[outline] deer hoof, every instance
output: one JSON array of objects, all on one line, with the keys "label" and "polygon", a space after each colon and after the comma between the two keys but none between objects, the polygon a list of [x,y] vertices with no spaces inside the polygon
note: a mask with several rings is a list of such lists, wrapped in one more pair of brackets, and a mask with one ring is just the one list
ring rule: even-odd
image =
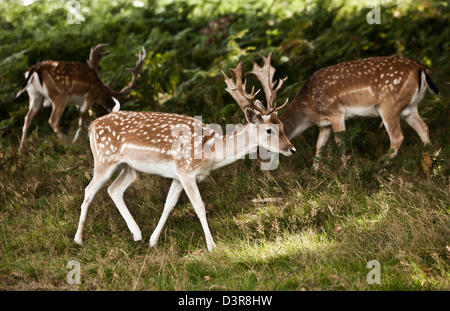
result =
[{"label": "deer hoof", "polygon": [[155,247],[156,246],[158,241],[156,240],[154,240],[150,239],[150,247]]},{"label": "deer hoof", "polygon": [[82,243],[82,238],[77,236],[74,238],[74,242],[79,245],[83,244]]},{"label": "deer hoof", "polygon": [[138,233],[133,233],[133,238],[135,242],[140,242],[142,241],[142,237],[141,232],[136,232]]}]

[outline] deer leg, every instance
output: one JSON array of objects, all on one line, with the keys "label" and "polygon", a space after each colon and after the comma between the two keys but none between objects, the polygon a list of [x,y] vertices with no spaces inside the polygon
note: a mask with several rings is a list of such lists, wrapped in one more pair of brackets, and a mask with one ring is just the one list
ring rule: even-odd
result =
[{"label": "deer leg", "polygon": [[164,226],[170,213],[173,209],[176,204],[183,189],[183,187],[178,180],[173,179],[164,207],[164,209],[156,228],[152,234],[150,238],[150,246],[152,247],[156,245],[159,239],[159,237]]},{"label": "deer leg", "polygon": [[72,142],[75,143],[78,139],[81,132],[83,128],[83,124],[84,120],[87,116],[86,116],[89,110],[90,105],[91,107],[90,101],[89,99],[85,99],[81,107],[80,108],[80,114],[78,123],[78,127]]},{"label": "deer leg", "polygon": [[80,114],[78,122],[78,127],[77,129],[74,137],[72,143],[75,143],[78,139],[83,127],[83,123],[85,116],[85,114],[80,112]]},{"label": "deer leg", "polygon": [[[329,118],[330,123],[334,133],[336,144],[343,149],[344,145],[344,140],[343,142],[340,136],[341,135],[342,135],[345,130],[345,122],[344,115],[340,114],[339,115],[333,116]],[[341,157],[341,161],[344,167],[346,167],[346,165],[347,159],[345,154],[345,150],[343,150],[343,153]]]},{"label": "deer leg", "polygon": [[419,136],[424,145],[430,144],[429,132],[428,127],[424,121],[423,121],[418,112],[416,108],[405,118],[407,122],[416,132]]},{"label": "deer leg", "polygon": [[319,130],[319,134],[316,145],[316,153],[315,158],[316,158],[313,165],[314,170],[318,170],[319,168],[319,161],[321,157],[321,151],[322,149],[326,144],[327,143],[331,133],[331,127],[320,127]]},{"label": "deer leg", "polygon": [[121,171],[119,175],[111,185],[107,189],[108,193],[114,202],[119,211],[121,215],[124,219],[130,231],[133,235],[135,241],[142,241],[142,235],[140,229],[127,208],[123,199],[123,195],[127,188],[135,181],[137,176],[135,170],[134,170],[128,166]]},{"label": "deer leg", "polygon": [[212,251],[216,246],[214,242],[211,234],[209,228],[206,217],[206,212],[205,207],[199,192],[197,184],[195,178],[185,177],[180,180],[186,194],[191,202],[198,217],[199,218],[205,235],[207,246],[208,251]]},{"label": "deer leg", "polygon": [[396,156],[401,145],[403,141],[404,137],[401,130],[400,123],[400,113],[393,113],[393,111],[385,112],[380,109],[378,110],[383,121],[384,126],[388,133],[390,140],[390,149],[394,151],[389,155],[390,159]]},{"label": "deer leg", "polygon": [[53,105],[52,112],[48,121],[51,127],[57,136],[58,138],[62,139],[63,135],[60,131],[59,126],[59,122],[66,105],[66,98],[65,96],[61,96],[56,98],[52,98],[52,103]]},{"label": "deer leg", "polygon": [[75,236],[74,241],[78,244],[82,244],[82,232],[88,209],[89,206],[93,199],[96,194],[107,181],[111,176],[113,172],[117,165],[111,166],[103,166],[97,165],[94,169],[94,175],[91,181],[85,190],[85,194],[83,202],[81,206],[81,211],[78,228]]},{"label": "deer leg", "polygon": [[42,96],[31,96],[30,94],[29,103],[29,109],[25,117],[22,131],[22,135],[19,148],[19,152],[22,150],[24,142],[26,138],[27,133],[32,120],[35,116],[42,106],[44,99]]}]

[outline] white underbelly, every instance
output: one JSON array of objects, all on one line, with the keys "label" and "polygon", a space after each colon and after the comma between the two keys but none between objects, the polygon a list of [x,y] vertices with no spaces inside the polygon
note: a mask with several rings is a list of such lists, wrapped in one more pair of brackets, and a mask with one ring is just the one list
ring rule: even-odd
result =
[{"label": "white underbelly", "polygon": [[175,163],[171,161],[172,162],[164,161],[156,161],[130,160],[123,161],[134,169],[141,172],[154,175],[157,175],[169,178],[177,178],[176,168],[175,167]]},{"label": "white underbelly", "polygon": [[368,107],[345,107],[345,117],[346,119],[354,117],[378,117],[380,116],[378,111],[375,106],[370,106]]},{"label": "white underbelly", "polygon": [[326,127],[331,125],[330,121],[327,119],[323,119],[319,121],[318,124],[319,127]]}]

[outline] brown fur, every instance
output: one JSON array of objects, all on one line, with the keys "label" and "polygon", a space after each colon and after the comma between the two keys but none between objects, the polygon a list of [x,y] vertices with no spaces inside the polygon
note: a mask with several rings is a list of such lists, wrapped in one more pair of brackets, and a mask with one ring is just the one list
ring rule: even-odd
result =
[{"label": "brown fur", "polygon": [[[423,64],[408,58],[396,56],[374,57],[342,63],[318,70],[307,82],[299,92],[280,119],[285,126],[285,131],[288,138],[292,139],[314,124],[320,127],[331,127],[334,132],[345,131],[345,119],[355,116],[381,116],[391,139],[391,147],[394,151],[393,156],[395,156],[403,139],[399,121],[401,116],[406,118],[408,122],[418,133],[425,144],[429,142],[428,129],[418,114],[417,105],[423,95],[423,87],[429,87],[424,80],[429,71]],[[316,155],[319,155],[321,147],[326,143],[328,136],[327,131],[321,131],[323,136],[319,138]]]},{"label": "brown fur", "polygon": [[75,135],[74,142],[78,137],[84,120],[88,111],[92,104],[101,104],[107,111],[111,111],[115,105],[113,97],[121,97],[127,94],[135,84],[136,78],[140,71],[145,57],[145,50],[143,49],[138,55],[138,61],[135,68],[132,69],[132,81],[119,92],[113,90],[102,83],[97,74],[99,59],[108,52],[100,52],[100,50],[106,44],[101,44],[91,50],[90,60],[86,63],[47,60],[30,67],[27,72],[26,87],[18,93],[18,97],[25,89],[28,91],[30,100],[29,105],[29,110],[25,118],[19,150],[21,150],[23,146],[29,126],[33,118],[43,105],[52,105],[52,112],[48,122],[60,139],[63,136],[59,128],[59,121],[66,106],[70,104],[74,104],[78,106],[80,110],[80,117],[77,131]]}]

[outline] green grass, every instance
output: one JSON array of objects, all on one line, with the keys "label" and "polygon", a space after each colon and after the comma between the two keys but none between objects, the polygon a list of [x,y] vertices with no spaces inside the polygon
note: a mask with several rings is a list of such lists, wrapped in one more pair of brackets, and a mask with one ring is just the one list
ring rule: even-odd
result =
[{"label": "green grass", "polygon": [[[203,199],[208,208],[208,220],[218,248],[212,253],[208,253],[200,224],[184,194],[168,221],[156,248],[149,248],[148,240],[160,217],[170,181],[159,177],[144,175],[125,193],[125,200],[143,233],[144,241],[139,244],[135,242],[105,189],[98,193],[89,211],[84,233],[84,244],[78,247],[72,240],[75,233],[85,186],[89,183],[92,161],[86,140],[76,145],[66,144],[50,136],[40,138],[35,130],[27,142],[24,154],[16,155],[17,145],[2,149],[0,153],[2,166],[0,177],[1,196],[0,223],[0,289],[170,290],[448,290],[450,221],[449,215],[448,136],[436,137],[436,131],[432,125],[433,151],[444,147],[434,161],[434,169],[428,170],[422,166],[422,148],[418,139],[410,129],[405,129],[406,140],[397,159],[387,166],[354,148],[350,148],[351,160],[347,169],[342,169],[333,143],[329,146],[325,163],[318,173],[310,168],[313,143],[306,144],[301,137],[294,142],[299,152],[295,157],[283,158],[277,171],[261,172],[256,162],[244,160],[216,172],[200,186]],[[381,263],[381,285],[367,285],[367,262],[374,259]],[[67,285],[68,260],[78,260],[81,264],[81,285]],[[386,151],[387,136],[382,130],[374,130],[382,139],[374,158]],[[281,202],[269,204],[252,204],[252,198],[281,197]],[[312,129],[305,137],[314,137]]]}]

